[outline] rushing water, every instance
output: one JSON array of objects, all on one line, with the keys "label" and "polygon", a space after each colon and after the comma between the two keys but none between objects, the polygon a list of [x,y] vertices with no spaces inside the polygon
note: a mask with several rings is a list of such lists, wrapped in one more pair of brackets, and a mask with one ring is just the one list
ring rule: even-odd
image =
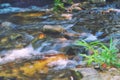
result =
[{"label": "rushing water", "polygon": [[[15,44],[13,39],[13,43],[15,45],[21,43],[21,45],[25,44],[26,46],[30,44],[33,39],[40,33],[38,32],[42,32],[42,26],[46,25],[62,25],[62,27],[66,32],[66,34],[63,33],[65,32],[59,32],[63,34],[58,34],[59,36],[58,38],[62,37],[62,36],[69,39],[69,40],[62,41],[56,38],[57,35],[50,34],[46,34],[48,35],[46,39],[44,40],[37,40],[37,42],[33,44],[33,47],[37,48],[35,49],[37,53],[40,52],[44,52],[50,50],[61,51],[62,48],[72,45],[72,42],[73,44],[75,40],[79,40],[83,39],[89,42],[89,41],[93,41],[99,39],[100,36],[101,38],[101,35],[107,35],[112,30],[108,31],[107,31],[109,28],[115,25],[119,25],[119,20],[120,22],[119,15],[119,9],[114,9],[115,8],[115,4],[110,4],[103,7],[96,7],[90,8],[92,9],[78,11],[77,13],[73,13],[73,16],[71,20],[58,20],[53,17],[56,16],[50,13],[51,12],[46,12],[47,9],[34,6],[31,6],[27,8],[12,7],[9,3],[5,3],[0,5],[0,14],[1,28],[6,31],[1,31],[1,38],[9,39],[6,41],[6,42],[10,44],[12,41],[9,41],[10,35],[11,36],[18,35],[14,38],[16,39],[20,37],[20,38],[25,40],[21,41],[16,41],[16,43]],[[113,8],[113,9],[114,13],[116,10],[116,13],[101,14],[104,12],[108,10],[109,8]],[[30,51],[26,53],[34,53],[34,50],[30,48]],[[15,52],[14,50],[10,53],[16,54],[16,50]],[[1,44],[4,44],[4,39],[1,42]],[[3,45],[3,48],[4,50],[5,48],[4,46],[8,46],[7,45]],[[15,47],[11,46],[7,48],[13,47],[13,48]],[[27,39],[31,39],[30,40],[26,41]],[[2,52],[3,53],[5,51],[2,51]],[[22,51],[22,50],[23,49],[19,50]],[[60,17],[59,15],[58,17]],[[16,33],[17,31],[17,35]],[[14,51],[15,53],[13,53]],[[3,36],[4,35],[6,36]],[[26,43],[27,42],[27,45]]]},{"label": "rushing water", "polygon": [[[120,35],[119,37],[120,29],[120,9],[117,9],[115,4],[108,4],[104,6],[95,6],[85,7],[85,9],[80,11],[70,13],[72,14],[72,18],[68,19],[64,19],[59,15],[52,14],[47,8],[49,7],[42,7],[32,6],[25,8],[13,7],[8,3],[4,4],[1,4],[0,7],[0,35],[0,48],[1,52],[0,64],[3,64],[14,61],[17,59],[33,59],[33,56],[40,55],[56,54],[63,53],[66,55],[74,55],[74,58],[66,60],[59,60],[48,65],[51,66],[57,66],[54,68],[58,70],[61,69],[73,67],[80,64],[82,59],[82,57],[77,55],[79,54],[77,53],[83,53],[84,51],[83,47],[79,47],[74,45],[75,40],[84,40],[88,42],[99,40],[105,42],[109,41],[110,37],[112,36],[118,44],[118,49],[120,46]],[[47,28],[44,26],[47,25]],[[50,26],[55,26],[53,27]]]}]

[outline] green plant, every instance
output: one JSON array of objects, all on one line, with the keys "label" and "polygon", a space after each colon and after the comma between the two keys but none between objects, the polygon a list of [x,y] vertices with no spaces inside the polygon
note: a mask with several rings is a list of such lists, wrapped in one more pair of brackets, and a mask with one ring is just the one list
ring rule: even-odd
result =
[{"label": "green plant", "polygon": [[86,58],[88,59],[86,60],[88,64],[89,65],[93,63],[94,62],[101,65],[104,64],[108,65],[106,66],[111,66],[120,67],[120,63],[117,62],[118,58],[117,57],[117,50],[115,46],[112,41],[112,40],[111,38],[110,43],[109,47],[108,47],[104,44],[99,41],[92,42],[88,43],[84,41],[76,41],[76,44],[80,46],[84,46],[87,50],[89,50],[93,52],[93,54],[89,55],[84,54],[80,54],[80,55],[85,57]]},{"label": "green plant", "polygon": [[[62,9],[62,11],[65,10],[65,5],[64,7],[64,2],[61,1],[63,0],[54,0],[54,4],[53,11],[60,12]],[[65,0],[68,2],[65,2],[65,3],[72,4],[74,2],[71,0]]]},{"label": "green plant", "polygon": [[64,4],[61,0],[54,0],[54,5],[53,10],[57,12],[60,10],[64,10],[65,9]]}]

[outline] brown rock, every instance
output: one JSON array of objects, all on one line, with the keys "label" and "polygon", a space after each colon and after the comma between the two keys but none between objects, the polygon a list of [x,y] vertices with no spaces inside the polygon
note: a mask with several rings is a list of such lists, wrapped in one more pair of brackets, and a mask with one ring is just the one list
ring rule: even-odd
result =
[{"label": "brown rock", "polygon": [[63,14],[60,16],[68,20],[71,20],[73,15],[71,14]]},{"label": "brown rock", "polygon": [[65,31],[65,29],[60,25],[44,25],[43,28],[43,32],[56,33],[61,33]]}]

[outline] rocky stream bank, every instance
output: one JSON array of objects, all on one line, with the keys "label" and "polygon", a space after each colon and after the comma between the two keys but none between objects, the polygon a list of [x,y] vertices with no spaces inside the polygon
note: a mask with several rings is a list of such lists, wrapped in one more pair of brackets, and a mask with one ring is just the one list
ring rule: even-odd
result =
[{"label": "rocky stream bank", "polygon": [[[14,7],[7,3],[0,4],[0,80],[120,80],[120,68],[113,67],[113,66],[105,68],[97,68],[96,70],[94,66],[87,66],[86,62],[85,62],[83,57],[78,54],[82,53],[85,54],[89,54],[90,52],[86,50],[85,49],[84,47],[80,46],[76,46],[74,43],[78,40],[83,40],[89,43],[90,42],[98,40],[106,44],[107,46],[110,42],[111,37],[113,41],[113,42],[116,47],[118,51],[117,53],[117,57],[120,58],[120,9],[119,5],[120,1],[116,1],[111,3],[107,3],[103,5],[94,3],[86,2],[77,3],[67,7],[65,12],[58,14],[52,11],[50,7],[44,6],[46,7],[31,6],[24,8],[18,7]],[[118,62],[120,61],[119,59]]]}]

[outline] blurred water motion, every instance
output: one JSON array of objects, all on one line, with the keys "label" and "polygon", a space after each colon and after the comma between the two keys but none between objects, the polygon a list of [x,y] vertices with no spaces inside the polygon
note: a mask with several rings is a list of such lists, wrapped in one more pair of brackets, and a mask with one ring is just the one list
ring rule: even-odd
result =
[{"label": "blurred water motion", "polygon": [[54,0],[1,0],[0,3],[0,4],[3,3],[10,3],[11,5],[17,7],[15,6],[20,7],[27,7],[33,5],[39,6],[43,6],[53,3]]}]

